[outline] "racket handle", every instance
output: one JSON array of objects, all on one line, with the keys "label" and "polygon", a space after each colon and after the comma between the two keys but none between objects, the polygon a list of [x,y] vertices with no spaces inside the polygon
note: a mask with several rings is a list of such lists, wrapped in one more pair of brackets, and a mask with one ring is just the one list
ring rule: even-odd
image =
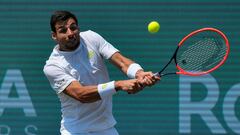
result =
[{"label": "racket handle", "polygon": [[160,77],[162,76],[158,73],[160,72],[157,72],[152,75]]},{"label": "racket handle", "polygon": [[161,77],[168,75],[175,75],[177,74],[173,72],[171,73],[159,74],[161,73],[157,72],[152,75],[156,76]]}]

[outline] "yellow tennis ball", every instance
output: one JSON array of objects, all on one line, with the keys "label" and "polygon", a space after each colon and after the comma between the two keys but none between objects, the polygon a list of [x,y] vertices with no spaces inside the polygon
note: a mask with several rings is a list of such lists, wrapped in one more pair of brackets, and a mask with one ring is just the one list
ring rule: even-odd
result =
[{"label": "yellow tennis ball", "polygon": [[160,24],[156,21],[153,21],[149,23],[148,26],[148,30],[150,33],[154,33],[158,32],[160,28]]}]

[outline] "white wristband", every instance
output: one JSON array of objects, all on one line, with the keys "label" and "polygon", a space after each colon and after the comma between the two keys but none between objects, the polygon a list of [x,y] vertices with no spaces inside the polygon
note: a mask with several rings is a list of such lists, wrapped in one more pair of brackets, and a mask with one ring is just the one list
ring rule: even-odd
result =
[{"label": "white wristband", "polygon": [[133,63],[128,67],[127,72],[127,76],[130,78],[135,78],[136,73],[138,70],[142,70],[143,69],[140,65],[136,63]]},{"label": "white wristband", "polygon": [[98,92],[101,98],[101,99],[105,99],[104,98],[112,95],[116,93],[115,86],[114,82],[116,81],[112,81],[110,82],[102,84],[99,84],[98,87]]}]

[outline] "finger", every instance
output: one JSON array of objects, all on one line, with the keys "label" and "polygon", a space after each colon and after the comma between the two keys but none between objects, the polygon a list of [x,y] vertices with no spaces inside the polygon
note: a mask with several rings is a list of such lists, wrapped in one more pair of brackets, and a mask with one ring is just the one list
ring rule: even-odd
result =
[{"label": "finger", "polygon": [[138,82],[138,86],[139,84],[141,87],[145,87],[146,85],[145,80],[143,78],[142,80],[138,80],[137,84]]},{"label": "finger", "polygon": [[157,80],[161,80],[162,79],[158,76],[155,76],[153,77]]},{"label": "finger", "polygon": [[133,88],[133,91],[137,91],[141,89],[142,87],[140,83],[136,83]]},{"label": "finger", "polygon": [[133,92],[136,93],[144,88],[144,85],[139,82],[135,83],[135,85],[133,87]]},{"label": "finger", "polygon": [[147,76],[153,77],[154,75],[150,70],[148,73],[147,71]]},{"label": "finger", "polygon": [[151,76],[152,73],[150,72],[142,72],[140,77],[143,78],[146,76]]},{"label": "finger", "polygon": [[145,86],[145,84],[143,83],[139,83],[139,86],[142,88],[146,87]]},{"label": "finger", "polygon": [[150,85],[155,85],[157,82],[158,81],[160,80],[160,77],[157,77],[153,76],[151,80],[152,80],[152,84]]},{"label": "finger", "polygon": [[155,80],[151,77],[145,77],[145,79],[144,80],[147,85],[151,85],[154,81]]},{"label": "finger", "polygon": [[138,90],[144,90],[142,89],[146,86],[144,84],[138,83],[137,91]]},{"label": "finger", "polygon": [[146,85],[145,79],[141,79],[143,80],[138,80],[136,85],[137,85],[139,89],[139,86],[142,90]]},{"label": "finger", "polygon": [[128,86],[127,89],[129,90],[133,90],[133,87],[132,86]]}]

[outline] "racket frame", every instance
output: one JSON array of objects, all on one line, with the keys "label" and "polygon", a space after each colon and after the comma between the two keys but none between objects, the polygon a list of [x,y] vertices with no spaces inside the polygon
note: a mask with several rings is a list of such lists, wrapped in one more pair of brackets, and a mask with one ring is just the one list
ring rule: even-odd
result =
[{"label": "racket frame", "polygon": [[[181,74],[191,76],[199,76],[207,74],[211,72],[212,72],[218,68],[222,65],[223,65],[226,60],[228,56],[230,51],[230,47],[229,42],[227,38],[224,33],[217,29],[208,27],[206,28],[199,29],[197,30],[192,32],[186,36],[179,42],[178,46],[175,51],[173,55],[167,64],[158,72],[153,75],[159,76],[161,77],[166,75]],[[191,72],[188,72],[182,69],[177,63],[176,56],[179,49],[187,39],[188,39],[194,35],[198,33],[202,32],[205,31],[212,31],[218,33],[224,39],[226,46],[226,53],[225,55],[219,64],[218,64],[213,68],[207,71],[195,73]],[[162,73],[172,61],[174,58],[174,62],[178,71],[177,72],[167,73]]]}]

